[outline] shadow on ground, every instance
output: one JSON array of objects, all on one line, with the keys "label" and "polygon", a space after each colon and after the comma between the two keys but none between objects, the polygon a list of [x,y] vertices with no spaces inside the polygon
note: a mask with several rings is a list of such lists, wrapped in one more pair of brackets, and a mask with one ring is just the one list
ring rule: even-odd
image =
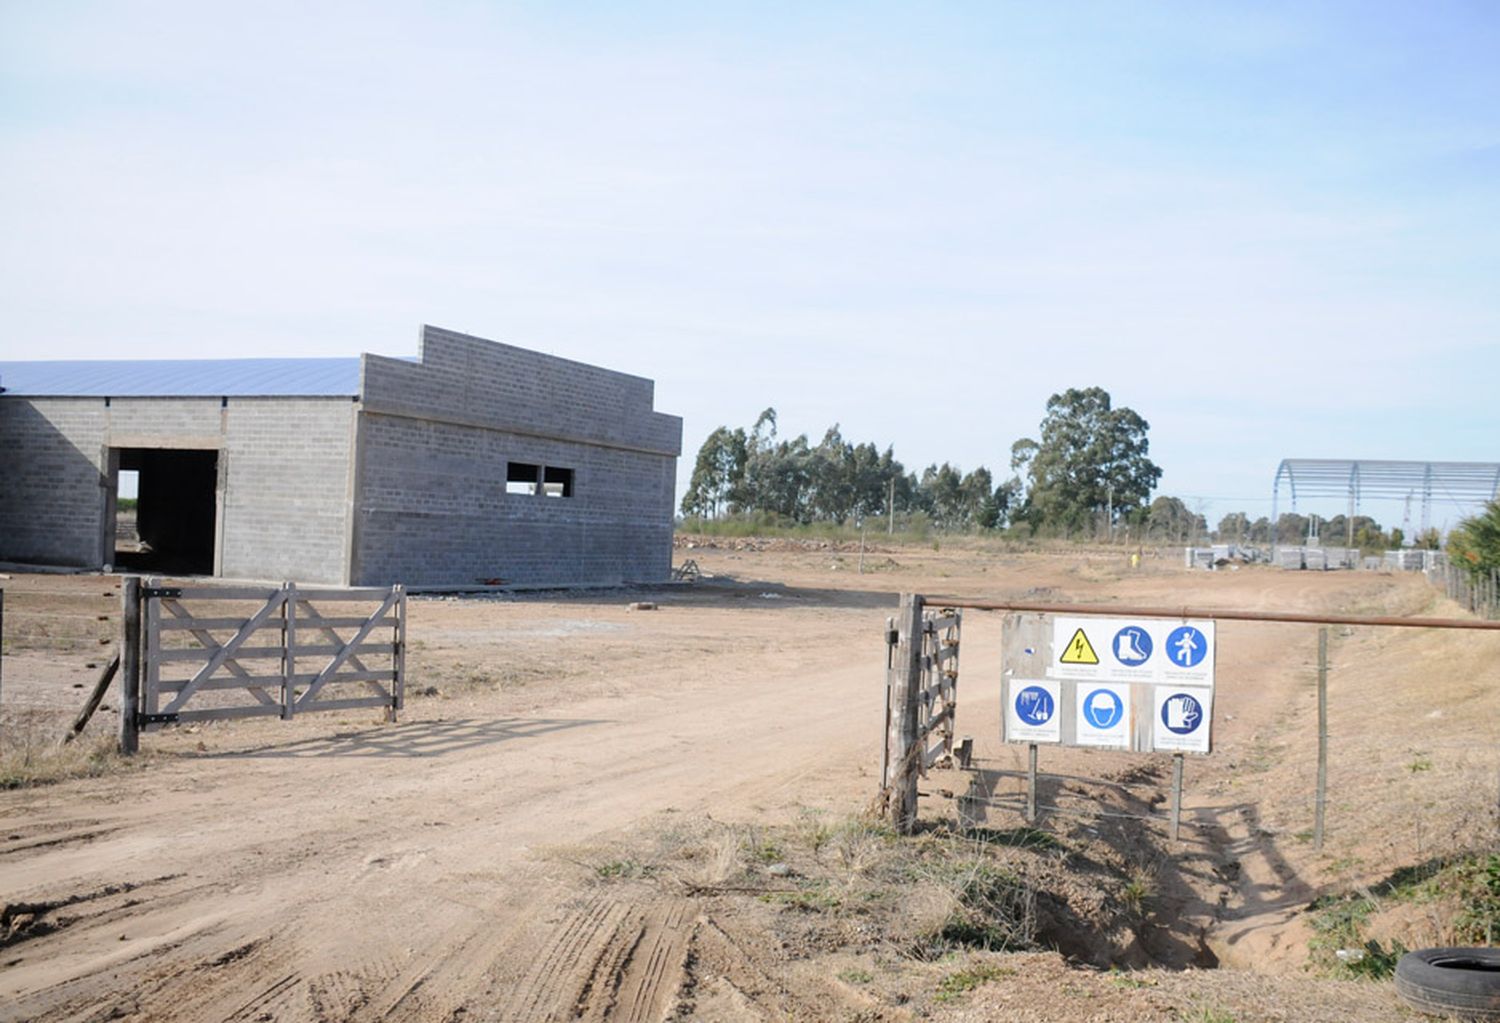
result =
[{"label": "shadow on ground", "polygon": [[478,747],[541,736],[549,733],[607,723],[597,719],[511,718],[494,720],[471,720],[412,722],[262,746],[253,749],[208,755],[205,759],[284,758],[309,757],[439,757]]},{"label": "shadow on ground", "polygon": [[[1207,934],[1227,923],[1275,912],[1295,912],[1307,904],[1310,889],[1261,830],[1256,804],[1240,803],[1184,809],[1180,843],[1169,841],[1165,766],[1147,764],[1111,780],[1039,772],[1037,780],[1037,820],[1032,828],[1017,828],[1002,834],[1031,835],[1055,833],[1070,840],[1069,867],[1081,878],[1091,878],[1101,891],[1119,890],[1132,868],[1149,872],[1151,895],[1133,928],[1137,939],[1128,946],[1102,941],[1086,922],[1056,912],[1048,923],[1046,941],[1070,957],[1097,965],[1119,967],[1214,968],[1220,960],[1207,943]],[[993,825],[1023,820],[1027,772],[978,767],[971,771],[968,790],[956,795],[960,821],[977,834],[997,833]],[[1265,862],[1275,883],[1241,884],[1241,860],[1254,857]]]}]

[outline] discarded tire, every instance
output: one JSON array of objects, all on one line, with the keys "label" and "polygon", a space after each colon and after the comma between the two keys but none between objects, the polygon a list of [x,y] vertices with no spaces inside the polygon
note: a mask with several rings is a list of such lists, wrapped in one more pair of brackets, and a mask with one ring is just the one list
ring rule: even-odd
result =
[{"label": "discarded tire", "polygon": [[1500,1021],[1500,948],[1430,948],[1408,953],[1399,960],[1395,972],[1395,982],[1398,993],[1413,1008],[1428,1014],[1471,1021]]}]

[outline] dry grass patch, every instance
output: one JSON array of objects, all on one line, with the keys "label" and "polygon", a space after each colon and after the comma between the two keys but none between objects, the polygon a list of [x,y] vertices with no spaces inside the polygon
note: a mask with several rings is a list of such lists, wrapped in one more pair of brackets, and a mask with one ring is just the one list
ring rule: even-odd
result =
[{"label": "dry grass patch", "polygon": [[[744,911],[755,909],[788,945],[819,953],[875,953],[934,964],[956,954],[1061,948],[1105,962],[1130,945],[1157,887],[1154,872],[1137,865],[1081,882],[1074,874],[1080,852],[1072,840],[1035,828],[995,829],[938,824],[915,836],[900,836],[886,824],[861,817],[837,818],[807,810],[791,822],[777,826],[745,825],[671,815],[624,841],[603,846],[556,848],[549,855],[582,866],[595,884],[647,884],[671,895],[724,900]],[[1101,872],[1097,851],[1085,856]]]},{"label": "dry grass patch", "polygon": [[66,727],[56,714],[18,713],[7,716],[0,728],[0,789],[18,789],[78,778],[98,777],[125,769],[129,762],[118,754],[116,738],[99,734],[85,735],[65,746],[61,741]]}]

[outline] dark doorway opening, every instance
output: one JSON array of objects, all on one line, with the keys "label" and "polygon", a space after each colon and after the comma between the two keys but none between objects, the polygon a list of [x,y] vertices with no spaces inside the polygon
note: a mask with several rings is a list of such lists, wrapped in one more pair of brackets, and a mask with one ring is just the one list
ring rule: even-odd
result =
[{"label": "dark doorway opening", "polygon": [[[118,458],[115,566],[123,570],[185,575],[211,575],[214,571],[217,511],[218,452],[213,450],[119,449]],[[127,492],[134,483],[134,530],[125,529],[129,508]]]}]

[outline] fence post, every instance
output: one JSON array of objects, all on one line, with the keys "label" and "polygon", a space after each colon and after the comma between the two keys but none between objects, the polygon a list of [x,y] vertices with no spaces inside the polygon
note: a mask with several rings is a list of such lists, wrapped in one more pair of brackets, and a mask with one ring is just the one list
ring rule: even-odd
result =
[{"label": "fence post", "polygon": [[122,754],[131,755],[139,750],[139,710],[141,611],[140,597],[141,581],[140,576],[130,575],[122,579],[122,633],[120,671],[121,688],[120,702],[119,749]]},{"label": "fence post", "polygon": [[890,818],[899,833],[910,833],[914,828],[917,815],[918,743],[917,738],[920,679],[920,661],[923,639],[923,598],[917,594],[903,594],[897,619],[898,637],[895,655],[888,675],[891,706],[890,724],[887,735],[887,775],[885,781]]},{"label": "fence post", "polygon": [[1317,686],[1318,726],[1317,770],[1315,804],[1314,845],[1315,850],[1322,850],[1324,839],[1326,802],[1328,741],[1327,718],[1328,634],[1328,628],[1324,626],[1319,628]]}]

